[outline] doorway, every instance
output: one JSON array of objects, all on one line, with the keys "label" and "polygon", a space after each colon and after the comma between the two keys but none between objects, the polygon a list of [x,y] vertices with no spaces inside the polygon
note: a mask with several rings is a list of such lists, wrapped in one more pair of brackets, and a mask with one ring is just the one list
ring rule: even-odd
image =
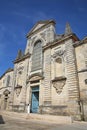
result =
[{"label": "doorway", "polygon": [[34,113],[38,113],[39,105],[39,86],[34,86],[36,87],[32,87],[32,93],[31,106],[31,112]]}]

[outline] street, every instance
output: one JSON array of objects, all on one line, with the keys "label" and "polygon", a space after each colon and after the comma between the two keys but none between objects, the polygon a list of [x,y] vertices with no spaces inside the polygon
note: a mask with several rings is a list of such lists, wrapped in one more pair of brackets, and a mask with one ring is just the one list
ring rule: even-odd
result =
[{"label": "street", "polygon": [[0,117],[0,130],[87,130],[87,123],[83,123],[77,122],[70,124],[63,124],[65,125],[61,124],[55,124],[51,122],[47,122],[38,120],[20,119],[17,118],[4,116],[4,118],[1,114]]}]

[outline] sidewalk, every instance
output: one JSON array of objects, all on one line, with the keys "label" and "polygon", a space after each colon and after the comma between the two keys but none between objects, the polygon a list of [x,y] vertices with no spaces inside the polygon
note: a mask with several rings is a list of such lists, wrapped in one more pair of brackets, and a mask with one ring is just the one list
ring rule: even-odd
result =
[{"label": "sidewalk", "polygon": [[13,111],[9,112],[11,111],[0,111],[1,115],[6,116],[13,118],[16,118],[25,120],[29,121],[27,120],[36,120],[45,122],[49,122],[57,124],[71,124],[72,122],[72,121],[71,117],[67,116],[61,116],[47,115],[38,114],[28,113],[30,114],[24,113],[11,112]]}]

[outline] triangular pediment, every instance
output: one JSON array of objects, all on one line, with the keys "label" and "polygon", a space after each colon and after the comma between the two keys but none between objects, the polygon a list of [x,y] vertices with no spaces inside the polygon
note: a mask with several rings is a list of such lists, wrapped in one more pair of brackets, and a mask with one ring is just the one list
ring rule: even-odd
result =
[{"label": "triangular pediment", "polygon": [[39,80],[43,77],[37,76],[35,76],[29,79],[31,80],[28,81],[34,81]]},{"label": "triangular pediment", "polygon": [[52,20],[48,20],[44,21],[38,21],[30,31],[27,35],[27,37],[36,31],[40,29],[50,23],[56,23]]},{"label": "triangular pediment", "polygon": [[34,73],[36,74],[32,74],[31,77],[30,75],[28,81],[34,81],[39,80],[43,78],[44,78],[42,73]]},{"label": "triangular pediment", "polygon": [[40,23],[42,24],[38,23],[33,29],[32,32],[33,32],[44,26],[45,24]]}]

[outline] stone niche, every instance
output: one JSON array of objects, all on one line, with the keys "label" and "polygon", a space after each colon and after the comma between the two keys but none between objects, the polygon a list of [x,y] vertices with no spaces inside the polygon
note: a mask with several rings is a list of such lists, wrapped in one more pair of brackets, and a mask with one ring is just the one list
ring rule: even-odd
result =
[{"label": "stone niche", "polygon": [[54,77],[61,77],[65,75],[64,73],[65,73],[64,61],[65,53],[65,49],[64,51],[61,47],[61,49],[54,51],[56,52],[52,55],[52,59],[54,68]]}]

